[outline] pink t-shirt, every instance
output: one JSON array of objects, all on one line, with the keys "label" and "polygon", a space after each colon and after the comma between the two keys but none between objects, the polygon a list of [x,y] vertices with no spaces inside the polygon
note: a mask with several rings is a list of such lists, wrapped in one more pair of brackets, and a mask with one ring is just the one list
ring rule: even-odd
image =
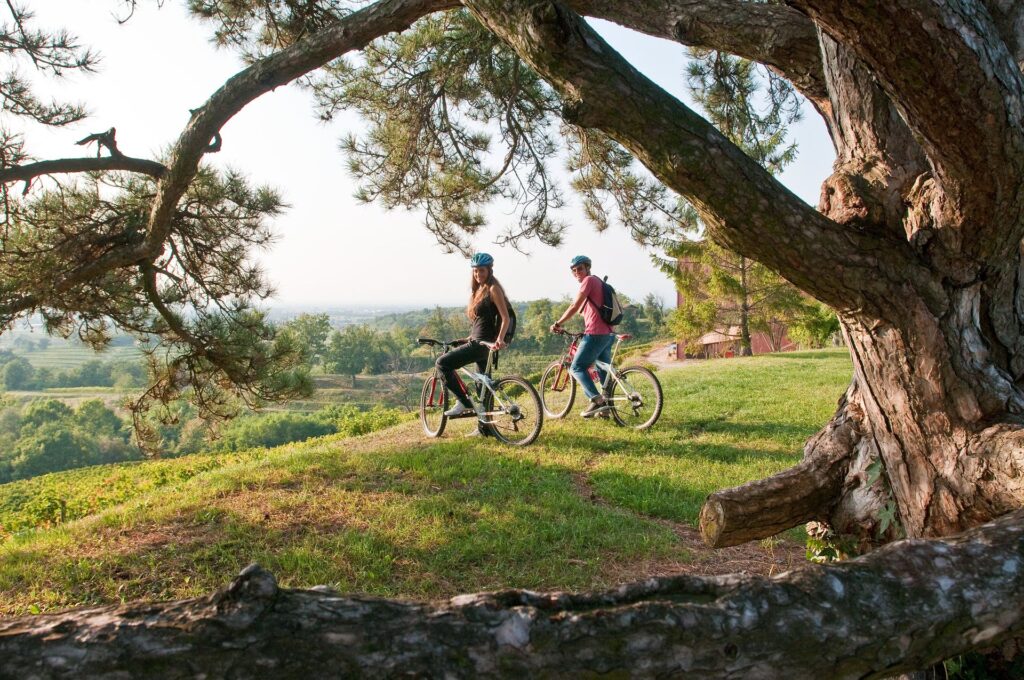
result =
[{"label": "pink t-shirt", "polygon": [[591,302],[585,302],[581,311],[584,317],[585,324],[584,333],[594,335],[605,335],[614,333],[612,328],[605,322],[601,318],[598,310],[603,301],[603,288],[601,280],[597,276],[589,275],[581,282],[580,292],[585,293]]}]

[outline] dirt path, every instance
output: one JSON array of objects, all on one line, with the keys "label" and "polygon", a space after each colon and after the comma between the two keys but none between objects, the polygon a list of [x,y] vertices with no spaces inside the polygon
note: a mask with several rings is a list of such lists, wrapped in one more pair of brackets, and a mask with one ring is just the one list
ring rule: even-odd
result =
[{"label": "dirt path", "polygon": [[671,343],[664,343],[656,346],[648,352],[641,356],[644,362],[655,365],[659,370],[674,369],[694,361],[690,359],[676,359],[671,351]]}]

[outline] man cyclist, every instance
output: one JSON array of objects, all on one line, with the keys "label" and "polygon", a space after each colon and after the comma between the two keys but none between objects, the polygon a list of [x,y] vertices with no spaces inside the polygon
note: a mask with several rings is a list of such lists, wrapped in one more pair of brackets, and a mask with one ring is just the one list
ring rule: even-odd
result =
[{"label": "man cyclist", "polygon": [[[584,255],[578,255],[571,260],[570,270],[581,286],[575,300],[551,327],[552,332],[562,331],[562,324],[578,313],[583,313],[585,325],[583,337],[569,369],[591,402],[581,414],[584,419],[607,413],[611,408],[604,396],[600,394],[589,372],[596,359],[609,364],[611,360],[611,350],[615,336],[612,328],[600,316],[599,309],[603,301],[603,287],[600,278],[591,274],[592,260]],[[602,385],[606,378],[605,371],[598,367],[597,371]]]}]

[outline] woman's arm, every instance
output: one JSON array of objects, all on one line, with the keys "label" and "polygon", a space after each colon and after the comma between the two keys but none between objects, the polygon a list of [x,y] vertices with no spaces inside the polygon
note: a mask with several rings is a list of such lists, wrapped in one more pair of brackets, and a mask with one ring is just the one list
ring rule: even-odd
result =
[{"label": "woman's arm", "polygon": [[497,308],[501,319],[498,335],[494,344],[494,349],[499,350],[508,345],[503,341],[510,324],[510,320],[507,308],[507,302],[504,294],[500,286],[490,286],[490,293],[491,299]]}]

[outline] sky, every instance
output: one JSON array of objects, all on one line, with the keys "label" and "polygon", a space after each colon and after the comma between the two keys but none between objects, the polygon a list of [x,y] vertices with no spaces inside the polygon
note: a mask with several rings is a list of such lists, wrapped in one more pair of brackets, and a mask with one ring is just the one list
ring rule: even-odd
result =
[{"label": "sky", "polygon": [[[348,175],[337,139],[362,127],[355,115],[340,116],[327,125],[317,121],[309,93],[288,85],[258,99],[229,121],[222,131],[223,151],[205,157],[215,165],[243,170],[253,182],[277,187],[291,208],[273,224],[278,240],[258,257],[277,293],[270,304],[320,306],[425,306],[462,304],[468,294],[470,274],[467,260],[459,254],[445,254],[424,226],[422,214],[358,203],[353,197],[357,185]],[[31,3],[39,27],[66,28],[102,55],[98,74],[73,76],[40,85],[66,99],[85,102],[93,115],[75,126],[56,130],[26,129],[27,148],[39,158],[74,157],[83,153],[73,142],[91,133],[116,127],[118,146],[127,156],[154,157],[174,143],[189,118],[189,108],[196,108],[243,65],[233,53],[211,46],[211,26],[186,17],[183,0],[142,3],[128,22],[119,26],[113,13],[121,4],[112,1],[44,0]],[[672,283],[652,265],[649,254],[636,245],[620,225],[598,234],[584,219],[573,200],[560,217],[571,225],[558,249],[533,242],[526,244],[527,255],[493,244],[503,225],[513,217],[508,206],[497,205],[486,214],[494,224],[473,238],[474,249],[494,255],[496,273],[512,299],[560,298],[576,292],[567,264],[576,253],[592,257],[595,273],[609,276],[609,282],[635,300],[653,292],[671,308],[676,301]],[[638,69],[685,102],[684,48],[678,44],[643,36],[605,22],[593,22],[602,35]],[[809,204],[816,204],[820,186],[831,171],[834,154],[822,121],[807,104],[803,120],[792,129],[801,151],[779,179]]]}]

